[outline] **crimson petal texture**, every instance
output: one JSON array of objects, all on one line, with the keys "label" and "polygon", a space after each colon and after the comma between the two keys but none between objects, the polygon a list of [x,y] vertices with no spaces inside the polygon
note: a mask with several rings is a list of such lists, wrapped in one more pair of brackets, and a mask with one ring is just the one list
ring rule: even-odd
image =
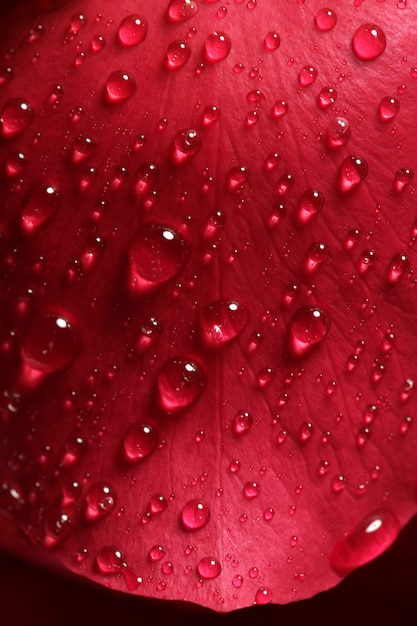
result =
[{"label": "crimson petal texture", "polygon": [[116,3],[74,0],[68,3],[21,3],[6,12],[1,24],[3,48],[0,76],[1,198],[0,233],[2,317],[0,321],[1,397],[0,505],[3,511],[32,542],[50,551],[71,570],[116,589],[150,597],[194,602],[220,611],[307,598],[336,584],[347,573],[376,557],[395,541],[400,529],[416,512],[415,412],[416,350],[415,216],[414,191],[417,71],[414,44],[417,10],[405,3],[342,1],[330,9],[317,2],[240,2],[223,5],[209,0],[148,3],[129,0]]}]

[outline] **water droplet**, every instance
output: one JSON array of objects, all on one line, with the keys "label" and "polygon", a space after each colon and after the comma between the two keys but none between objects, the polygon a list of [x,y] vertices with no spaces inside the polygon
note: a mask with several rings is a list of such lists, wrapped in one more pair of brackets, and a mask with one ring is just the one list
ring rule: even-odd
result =
[{"label": "water droplet", "polygon": [[380,102],[378,109],[379,119],[383,122],[389,122],[393,120],[399,112],[400,104],[398,100],[394,97],[385,96]]},{"label": "water droplet", "polygon": [[68,537],[72,531],[73,527],[73,522],[69,515],[65,512],[60,511],[48,515],[45,521],[44,528],[44,535],[42,543],[47,548],[52,549]]},{"label": "water droplet", "polygon": [[20,217],[21,217],[21,226],[23,231],[28,234],[32,233],[50,219],[60,207],[62,203],[61,195],[57,189],[52,185],[45,185],[33,189],[27,193],[23,199]]},{"label": "water droplet", "polygon": [[305,87],[309,86],[314,83],[318,76],[318,72],[316,68],[312,66],[306,65],[301,70],[299,73],[298,80],[300,86]]},{"label": "water droplet", "polygon": [[212,557],[203,557],[198,564],[197,569],[199,576],[204,579],[213,579],[219,576],[221,572],[221,566],[218,560]]},{"label": "water droplet", "polygon": [[402,192],[412,181],[414,177],[414,171],[408,168],[401,168],[396,172],[393,183],[394,184],[394,188],[396,192]]},{"label": "water droplet", "polygon": [[387,275],[388,282],[392,285],[399,283],[400,281],[409,270],[410,263],[409,259],[405,254],[397,253],[392,258],[389,263]]},{"label": "water droplet", "polygon": [[109,75],[106,81],[104,91],[105,98],[108,103],[115,105],[124,102],[132,97],[136,91],[136,81],[134,77],[128,73],[122,70],[116,70]]},{"label": "water droplet", "polygon": [[182,165],[186,163],[197,154],[201,146],[201,141],[198,131],[191,129],[185,129],[180,131],[175,135],[172,146],[171,155],[174,165]]},{"label": "water droplet", "polygon": [[194,404],[203,391],[206,385],[206,374],[200,365],[196,362],[186,357],[181,357],[167,360],[160,370],[157,377],[157,385],[160,405],[163,410],[168,413],[175,413],[189,407]]},{"label": "water droplet", "polygon": [[319,93],[318,98],[318,104],[321,109],[326,109],[333,105],[337,98],[337,92],[335,88],[329,87],[323,87]]},{"label": "water droplet", "polygon": [[217,300],[207,305],[201,309],[200,318],[201,333],[204,342],[208,347],[217,349],[222,347],[227,344],[238,336],[246,326],[248,317],[246,308],[242,305],[235,301],[223,300]]},{"label": "water droplet", "polygon": [[97,482],[90,487],[85,498],[83,510],[84,519],[89,522],[94,522],[112,513],[115,508],[117,499],[115,490],[111,485],[105,482]]},{"label": "water droplet", "polygon": [[319,191],[315,189],[308,189],[302,193],[297,206],[297,219],[300,225],[306,225],[320,212],[324,204],[324,195]]},{"label": "water droplet", "polygon": [[250,500],[260,495],[261,488],[259,484],[255,482],[248,482],[244,485],[243,492],[244,496],[248,499]]},{"label": "water droplet", "polygon": [[282,197],[288,193],[293,186],[295,181],[293,175],[288,172],[284,172],[280,177],[277,184],[276,191],[278,195]]},{"label": "water droplet", "polygon": [[263,605],[271,603],[273,595],[271,590],[267,588],[262,587],[257,590],[257,591],[255,595],[255,599],[254,604],[259,605]]},{"label": "water droplet", "polygon": [[340,576],[344,576],[356,568],[365,564],[374,559],[385,551],[395,540],[399,534],[400,526],[399,522],[394,514],[387,510],[383,510],[373,513],[367,517],[352,530],[341,538],[335,545],[332,550],[330,557],[330,563],[333,568]]},{"label": "water droplet", "polygon": [[11,138],[25,131],[30,126],[33,121],[34,115],[31,105],[28,101],[21,99],[13,99],[6,102],[0,112],[0,133],[5,138]]},{"label": "water droplet", "polygon": [[301,443],[305,443],[309,441],[313,435],[315,431],[314,425],[310,422],[302,422],[299,429],[298,436],[299,440]]},{"label": "water droplet", "polygon": [[358,261],[358,265],[357,265],[359,273],[364,274],[374,265],[376,259],[376,255],[374,250],[370,249],[371,250],[364,250],[361,254]]},{"label": "water droplet", "polygon": [[173,71],[181,68],[187,63],[190,58],[191,54],[191,49],[188,43],[181,41],[173,41],[169,46],[166,54],[165,67],[169,70]]},{"label": "water droplet", "polygon": [[93,37],[93,38],[90,45],[90,48],[92,52],[96,53],[102,50],[106,45],[106,41],[103,36],[99,35],[97,35]]},{"label": "water droplet", "polygon": [[190,19],[196,15],[199,9],[198,4],[196,0],[171,0],[167,10],[167,16],[169,20],[174,23],[182,22]]},{"label": "water droplet", "polygon": [[67,32],[70,37],[74,37],[74,36],[79,34],[84,27],[85,27],[87,23],[87,19],[85,15],[80,13],[72,15]]},{"label": "water droplet", "polygon": [[149,560],[152,562],[157,562],[161,560],[165,555],[166,554],[166,550],[160,545],[154,545],[151,549],[149,553]]},{"label": "water droplet", "polygon": [[367,162],[362,157],[351,155],[344,159],[339,169],[338,182],[339,190],[343,193],[350,193],[363,181],[367,174],[368,170]]},{"label": "water droplet", "polygon": [[136,590],[140,581],[128,567],[125,561],[123,553],[119,549],[112,546],[106,546],[100,550],[96,558],[96,565],[99,572],[104,575],[123,574],[128,590],[132,591]]},{"label": "water droplet", "polygon": [[208,523],[210,519],[210,509],[203,501],[195,499],[186,503],[181,513],[181,521],[185,530],[191,531],[195,531],[205,527]]},{"label": "water droplet", "polygon": [[318,465],[317,469],[317,473],[320,477],[325,475],[328,471],[330,469],[330,465],[328,461],[326,460],[321,460]]},{"label": "water droplet", "polygon": [[378,413],[378,409],[376,405],[370,404],[368,404],[364,409],[362,416],[362,417],[364,424],[368,426],[368,425],[372,424]]},{"label": "water droplet", "polygon": [[335,117],[330,123],[328,127],[326,136],[327,142],[328,147],[332,149],[338,149],[346,144],[350,138],[351,134],[351,129],[350,122],[346,118],[340,117]]},{"label": "water droplet", "polygon": [[381,28],[374,24],[362,24],[356,31],[353,37],[352,44],[353,50],[357,57],[362,60],[367,61],[373,60],[382,54],[386,47],[386,38],[385,34]]},{"label": "water droplet", "polygon": [[230,38],[226,33],[215,31],[208,36],[204,44],[204,56],[206,60],[211,63],[215,63],[223,60],[230,54],[232,43]]},{"label": "water droplet", "polygon": [[334,28],[337,22],[337,16],[334,10],[329,8],[321,8],[317,13],[315,17],[315,24],[318,30],[322,32],[326,32]]},{"label": "water droplet", "polygon": [[302,356],[323,340],[329,329],[329,322],[327,316],[322,309],[316,306],[306,306],[297,310],[292,317],[289,326],[289,348],[293,356]]},{"label": "water droplet", "polygon": [[230,473],[235,474],[239,472],[241,468],[241,465],[239,460],[232,460],[229,465],[229,469]]},{"label": "water droplet", "polygon": [[278,49],[280,45],[281,41],[279,34],[274,31],[271,31],[266,34],[264,41],[264,48],[268,51],[274,51]]},{"label": "water droplet", "polygon": [[232,584],[235,588],[239,588],[242,586],[243,582],[243,577],[240,575],[235,575],[232,580]]},{"label": "water droplet", "polygon": [[233,422],[233,430],[234,434],[240,436],[246,434],[251,428],[253,424],[253,418],[252,414],[244,410],[240,410],[234,415]]},{"label": "water droplet", "polygon": [[118,28],[118,40],[121,45],[125,47],[131,47],[139,44],[147,37],[148,25],[146,19],[137,15],[129,15],[123,19]]},{"label": "water droplet", "polygon": [[[79,339],[74,327],[66,316],[51,310],[45,309],[33,317],[23,339],[21,353],[25,365],[36,373],[48,374],[59,371],[70,364],[74,359],[79,347]],[[30,373],[26,371],[26,375],[30,377]]]},{"label": "water droplet", "polygon": [[72,436],[67,439],[65,443],[65,451],[62,458],[61,462],[64,467],[70,467],[75,463],[82,457],[88,447],[84,438],[80,436]]},{"label": "water droplet", "polygon": [[156,427],[149,423],[131,424],[125,434],[123,440],[123,450],[126,461],[133,464],[142,461],[153,453],[157,446],[159,437]]},{"label": "water droplet", "polygon": [[183,268],[189,256],[189,246],[178,232],[171,228],[162,224],[152,223],[139,228],[136,232],[130,244],[129,252],[130,270],[130,284],[132,288],[140,293],[144,293],[162,284],[176,276]]},{"label": "water droplet", "polygon": [[286,101],[282,100],[279,100],[275,102],[272,110],[272,114],[275,119],[279,119],[281,118],[287,113],[288,109],[288,105]]},{"label": "water droplet", "polygon": [[345,489],[346,485],[346,478],[342,475],[335,475],[331,480],[331,487],[332,491],[336,494],[340,493]]},{"label": "water droplet", "polygon": [[308,273],[312,273],[316,272],[323,263],[328,260],[330,253],[328,246],[326,244],[318,242],[314,242],[309,246],[306,257],[305,262],[305,268]]},{"label": "water droplet", "polygon": [[95,152],[97,147],[95,141],[89,137],[83,135],[79,135],[73,142],[70,153],[70,159],[73,165],[77,166],[83,163],[92,156]]},{"label": "water droplet", "polygon": [[232,192],[236,192],[242,189],[243,185],[247,181],[249,174],[247,167],[243,165],[238,165],[240,166],[235,166],[229,170],[226,178],[226,182],[228,189]]},{"label": "water droplet", "polygon": [[204,110],[202,116],[202,122],[203,126],[208,127],[210,126],[218,120],[220,116],[220,111],[217,106],[213,105],[208,105]]},{"label": "water droplet", "polygon": [[2,86],[9,82],[13,77],[13,69],[12,67],[3,65],[4,66],[0,66],[0,86]]}]

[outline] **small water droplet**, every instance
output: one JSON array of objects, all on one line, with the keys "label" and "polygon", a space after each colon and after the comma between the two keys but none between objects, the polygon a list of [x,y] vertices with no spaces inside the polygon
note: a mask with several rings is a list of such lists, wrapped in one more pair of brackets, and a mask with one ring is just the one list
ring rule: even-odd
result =
[{"label": "small water droplet", "polygon": [[394,97],[385,96],[379,103],[378,111],[379,119],[383,122],[389,122],[393,120],[399,112],[400,104],[398,100]]},{"label": "small water droplet", "polygon": [[167,14],[168,20],[174,23],[182,22],[190,19],[196,15],[199,9],[198,4],[196,0],[171,0],[167,10]]},{"label": "small water droplet", "polygon": [[366,176],[368,171],[367,163],[362,157],[351,155],[344,159],[339,169],[338,182],[338,187],[341,192],[345,194],[349,193],[356,189]]},{"label": "small water droplet", "polygon": [[170,227],[156,223],[152,223],[139,228],[136,232],[130,244],[129,252],[130,270],[130,287],[140,293],[144,293],[162,284],[176,276],[183,268],[189,256],[189,246],[178,232]]},{"label": "small water droplet", "polygon": [[396,253],[392,258],[389,263],[387,275],[388,282],[392,285],[398,284],[401,280],[407,273],[409,269],[410,265],[410,261],[407,255],[399,253]]},{"label": "small water droplet", "polygon": [[374,24],[362,24],[356,31],[353,37],[352,43],[353,51],[360,60],[367,61],[373,60],[380,56],[384,51],[386,47],[386,37],[384,31],[378,26]]},{"label": "small water droplet", "polygon": [[90,48],[92,52],[96,53],[102,50],[103,50],[106,45],[106,41],[103,36],[99,35],[97,35],[93,37],[93,38],[90,45]]},{"label": "small water droplet", "polygon": [[196,531],[205,527],[209,523],[211,514],[208,506],[203,502],[197,499],[195,499],[186,503],[181,513],[181,521],[184,529],[188,531]]},{"label": "small water droplet", "polygon": [[219,349],[233,340],[241,333],[247,324],[248,316],[247,309],[242,305],[235,301],[227,300],[218,300],[207,305],[201,309],[200,316],[200,324],[202,337],[205,344],[210,348]]},{"label": "small water droplet", "polygon": [[296,218],[300,225],[306,225],[320,212],[324,204],[324,195],[319,191],[315,189],[309,189],[304,191],[298,201]]},{"label": "small water droplet", "polygon": [[189,407],[196,402],[206,386],[206,375],[200,364],[186,357],[179,357],[166,361],[158,373],[157,380],[157,386],[160,406],[165,412],[170,414],[178,412]]},{"label": "small water droplet", "polygon": [[319,93],[317,101],[320,108],[322,109],[326,109],[333,105],[337,98],[337,92],[335,88],[329,87],[323,87]]},{"label": "small water droplet", "polygon": [[346,118],[340,117],[335,117],[330,123],[328,127],[326,136],[327,142],[328,147],[332,149],[338,149],[345,145],[350,138],[351,134],[351,129],[350,122]]},{"label": "small water droplet", "polygon": [[395,540],[399,534],[400,526],[399,522],[394,514],[388,510],[382,510],[369,515],[352,530],[343,536],[333,547],[330,557],[330,563],[333,568],[340,576],[344,576],[356,568],[365,564],[374,559],[385,551]]},{"label": "small water droplet", "polygon": [[202,122],[203,126],[208,127],[210,126],[218,120],[220,116],[220,111],[217,106],[213,105],[208,105],[204,110],[202,116]]},{"label": "small water droplet", "polygon": [[334,28],[337,22],[337,16],[334,10],[329,8],[321,8],[317,13],[315,17],[315,24],[318,30],[322,32],[327,32]]},{"label": "small water droplet", "polygon": [[232,460],[229,465],[229,470],[231,474],[235,474],[239,472],[241,468],[241,466],[240,461],[235,459],[236,460]]},{"label": "small water droplet", "polygon": [[46,222],[51,219],[61,206],[62,202],[61,193],[52,185],[44,185],[35,188],[28,192],[24,197],[22,203],[21,214],[20,212],[22,230],[27,234],[31,234]]},{"label": "small water droplet", "polygon": [[153,453],[157,446],[159,438],[158,432],[155,426],[149,423],[140,423],[136,424],[131,424],[124,435],[123,442],[123,450],[126,461],[133,464],[142,461]]},{"label": "small water droplet", "polygon": [[[59,371],[70,364],[74,359],[79,347],[79,338],[74,326],[66,316],[51,310],[45,309],[37,315],[33,316],[23,339],[21,351],[23,361],[33,375],[40,374],[48,374]],[[30,372],[25,372],[26,376],[30,378]]]},{"label": "small water droplet", "polygon": [[306,257],[305,262],[305,268],[306,272],[311,273],[316,272],[323,263],[328,260],[330,253],[328,246],[326,244],[319,242],[314,242],[308,248]]},{"label": "small water droplet", "polygon": [[21,99],[13,99],[6,102],[2,108],[0,114],[0,133],[6,139],[11,138],[25,131],[32,123],[34,118],[34,114],[31,106],[28,101]]},{"label": "small water droplet", "polygon": [[199,576],[204,579],[213,579],[219,576],[221,572],[221,566],[218,560],[212,557],[203,557],[198,564],[197,569]]},{"label": "small water droplet", "polygon": [[169,46],[166,54],[165,65],[167,69],[172,71],[177,70],[181,68],[189,61],[191,54],[191,49],[188,43],[179,40],[177,41],[173,41]]},{"label": "small water droplet", "polygon": [[271,31],[266,34],[264,41],[264,47],[267,51],[271,52],[276,50],[280,47],[281,39],[278,33],[274,31]]},{"label": "small water droplet", "polygon": [[378,414],[378,409],[376,405],[372,404],[367,404],[369,405],[366,405],[363,412],[362,417],[364,424],[368,426],[373,423]]},{"label": "small water droplet", "polygon": [[235,435],[240,436],[246,434],[251,428],[253,424],[253,418],[252,414],[244,410],[240,410],[234,415],[233,422],[233,431]]},{"label": "small water droplet", "polygon": [[408,168],[400,168],[396,173],[394,177],[394,181],[393,182],[395,191],[399,193],[403,191],[412,181],[414,177],[414,171]]},{"label": "small water droplet", "polygon": [[243,185],[247,181],[249,174],[247,167],[243,165],[232,167],[229,171],[226,178],[226,182],[228,189],[232,192],[236,192],[242,189]]},{"label": "small water droplet", "polygon": [[323,310],[316,306],[305,306],[297,310],[291,318],[289,326],[289,348],[293,356],[302,356],[308,352],[323,340],[329,329],[329,322],[327,316]]},{"label": "small water droplet", "polygon": [[201,141],[199,133],[195,130],[191,129],[183,129],[176,134],[173,141],[171,153],[172,160],[175,165],[182,165],[186,163],[197,154],[201,146]]},{"label": "small water droplet", "polygon": [[130,74],[122,70],[116,70],[109,75],[106,81],[104,91],[105,98],[108,103],[114,105],[127,101],[135,94],[137,86],[135,78]]},{"label": "small water droplet", "polygon": [[256,591],[254,604],[259,605],[263,605],[268,604],[272,602],[273,595],[271,590],[267,588],[261,587]]},{"label": "small water droplet", "polygon": [[331,488],[334,493],[337,494],[341,493],[346,487],[346,480],[345,476],[341,475],[335,475],[331,480]]},{"label": "small water droplet", "polygon": [[259,496],[261,489],[260,485],[258,483],[254,482],[248,482],[244,485],[243,490],[244,497],[250,500]]},{"label": "small water droplet", "polygon": [[129,15],[123,19],[119,26],[117,36],[120,44],[125,47],[129,47],[136,46],[142,42],[146,38],[148,30],[148,25],[146,19],[137,15]]},{"label": "small water droplet", "polygon": [[55,547],[69,536],[73,529],[73,522],[70,516],[65,512],[60,511],[58,512],[50,513],[45,520],[44,529],[43,545],[47,548],[52,549]]},{"label": "small water droplet", "polygon": [[166,554],[166,550],[160,545],[154,545],[151,549],[149,553],[149,560],[152,562],[157,562],[161,560],[165,555]]},{"label": "small water droplet", "polygon": [[279,119],[283,117],[288,111],[288,105],[286,101],[282,100],[277,100],[274,104],[272,111],[272,114],[275,119]]},{"label": "small water droplet", "polygon": [[79,135],[73,142],[71,147],[70,154],[70,159],[73,165],[77,166],[83,163],[92,156],[95,152],[97,147],[95,141],[89,137],[84,135]]},{"label": "small water droplet", "polygon": [[317,78],[318,74],[318,70],[314,67],[309,65],[306,65],[300,70],[298,78],[299,85],[302,87],[307,87],[314,83]]},{"label": "small water droplet", "polygon": [[315,431],[315,429],[314,425],[310,422],[302,422],[299,429],[298,436],[299,440],[301,443],[305,443],[309,441],[313,435]]},{"label": "small water droplet", "polygon": [[84,519],[89,522],[93,522],[97,521],[113,512],[115,508],[117,499],[115,490],[111,485],[106,482],[97,482],[90,487],[85,498],[83,510]]},{"label": "small water droplet", "polygon": [[215,31],[208,36],[204,44],[204,54],[205,60],[211,63],[219,62],[225,59],[229,54],[231,50],[232,44],[230,37],[226,34],[222,32]]}]

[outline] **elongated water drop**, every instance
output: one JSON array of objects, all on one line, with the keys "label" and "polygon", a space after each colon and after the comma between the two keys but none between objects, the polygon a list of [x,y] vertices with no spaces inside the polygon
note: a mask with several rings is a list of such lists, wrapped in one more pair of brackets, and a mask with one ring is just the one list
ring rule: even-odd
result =
[{"label": "elongated water drop", "polygon": [[372,560],[384,552],[395,540],[399,534],[400,526],[399,522],[395,515],[389,510],[381,510],[368,516],[338,542],[334,546],[330,556],[330,563],[333,568],[340,576],[344,576],[356,568],[365,564]]},{"label": "elongated water drop", "polygon": [[136,46],[142,42],[147,37],[148,25],[146,19],[138,15],[129,15],[123,19],[119,26],[117,35],[120,45],[127,47],[131,47]]},{"label": "elongated water drop", "polygon": [[367,174],[368,170],[367,162],[359,156],[351,155],[344,159],[339,169],[338,183],[338,187],[341,192],[346,194],[351,192],[358,187],[361,182],[363,181]]},{"label": "elongated water drop", "polygon": [[6,102],[0,112],[0,134],[5,138],[11,138],[25,131],[30,126],[33,121],[34,116],[32,108],[28,101],[21,99],[13,99]]}]

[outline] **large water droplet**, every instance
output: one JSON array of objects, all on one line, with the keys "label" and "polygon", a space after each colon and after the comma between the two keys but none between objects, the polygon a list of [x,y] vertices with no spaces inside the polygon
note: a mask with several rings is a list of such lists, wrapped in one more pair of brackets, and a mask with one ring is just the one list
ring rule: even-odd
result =
[{"label": "large water droplet", "polygon": [[358,58],[365,61],[369,61],[375,59],[383,53],[386,47],[386,36],[382,29],[374,24],[362,24],[356,31],[353,37],[352,44],[353,50]]},{"label": "large water droplet", "polygon": [[218,560],[212,557],[204,557],[198,564],[197,569],[199,576],[204,579],[213,579],[219,576],[221,572],[221,566]]},{"label": "large water droplet", "polygon": [[362,157],[351,155],[344,159],[339,169],[338,182],[339,190],[343,193],[350,193],[363,181],[367,174],[368,170],[367,162]]},{"label": "large water droplet", "polygon": [[315,17],[315,24],[318,30],[322,32],[326,32],[334,28],[337,22],[337,16],[334,10],[329,8],[321,8],[317,13]]},{"label": "large water droplet", "polygon": [[137,15],[129,15],[123,19],[118,28],[118,40],[121,45],[127,47],[135,46],[141,43],[147,36],[148,26],[146,19]]},{"label": "large water droplet", "polygon": [[210,519],[210,509],[203,501],[195,499],[186,503],[181,513],[181,521],[185,530],[191,531],[195,531],[205,527],[208,523]]},{"label": "large water droplet", "polygon": [[21,215],[21,226],[23,231],[30,234],[50,219],[61,206],[62,200],[59,191],[52,185],[45,185],[37,188],[33,189],[26,194],[22,202]]},{"label": "large water droplet", "polygon": [[385,96],[380,102],[378,109],[379,119],[383,122],[389,122],[393,120],[399,111],[400,105],[399,101],[394,97]]},{"label": "large water droplet", "polygon": [[346,118],[340,117],[335,117],[330,123],[327,129],[326,140],[327,138],[327,145],[332,149],[338,149],[345,145],[350,138],[351,134],[351,129],[350,122]]},{"label": "large water droplet", "polygon": [[297,206],[297,215],[296,213],[297,221],[302,225],[306,225],[315,217],[318,212],[320,212],[324,204],[324,195],[319,191],[315,189],[308,189],[302,193]]},{"label": "large water droplet", "polygon": [[196,0],[171,0],[168,7],[167,12],[167,16],[169,20],[174,23],[181,22],[188,20],[195,16],[197,13],[199,8]]},{"label": "large water droplet", "polygon": [[194,404],[203,391],[206,385],[206,375],[201,366],[195,361],[186,357],[179,357],[166,361],[158,373],[157,380],[157,386],[160,406],[166,413],[175,413],[189,407]]},{"label": "large water droplet", "polygon": [[271,590],[267,588],[261,587],[256,591],[255,598],[255,602],[253,602],[257,605],[263,605],[271,603],[273,595]]},{"label": "large water droplet", "polygon": [[224,33],[215,31],[208,36],[204,44],[204,56],[206,60],[211,63],[215,63],[223,60],[230,54],[232,43],[230,37]]},{"label": "large water droplet", "polygon": [[97,482],[90,487],[85,498],[83,509],[84,519],[90,522],[94,522],[112,513],[115,508],[117,499],[115,490],[111,485],[106,482]]},{"label": "large water droplet", "polygon": [[247,310],[244,306],[235,301],[217,300],[205,306],[200,313],[200,320],[201,332],[204,343],[211,348],[221,348],[239,335],[246,326],[248,317]]},{"label": "large water droplet", "polygon": [[191,49],[188,43],[179,40],[177,41],[173,41],[169,46],[166,55],[165,63],[165,67],[169,70],[173,71],[181,68],[187,63],[190,58],[191,54]]},{"label": "large water droplet", "polygon": [[130,286],[135,290],[141,293],[146,292],[162,284],[171,279],[179,273],[185,264],[189,255],[189,246],[178,232],[171,228],[162,224],[154,223],[139,228],[132,239],[129,250],[130,272]]},{"label": "large water droplet", "polygon": [[184,129],[177,133],[173,141],[171,155],[173,161],[175,165],[182,165],[186,163],[194,156],[195,156],[200,149],[201,145],[201,141],[198,131],[191,129]]},{"label": "large water droplet", "polygon": [[281,41],[279,34],[274,31],[271,31],[266,34],[264,41],[264,46],[266,50],[270,52],[278,49],[280,45]]},{"label": "large water droplet", "polygon": [[47,374],[59,371],[71,363],[75,357],[79,347],[79,339],[74,327],[66,316],[54,311],[45,309],[33,317],[23,339],[21,352],[24,363],[31,369],[41,373]]},{"label": "large water droplet", "polygon": [[395,540],[399,534],[400,526],[399,522],[394,514],[387,510],[382,510],[368,516],[350,532],[342,537],[342,539],[334,546],[330,556],[330,563],[333,568],[340,576],[344,576],[356,568],[365,564],[372,560],[384,552]]},{"label": "large water droplet", "polygon": [[122,70],[117,70],[111,73],[106,82],[104,89],[104,95],[106,100],[111,104],[118,104],[127,100],[133,96],[136,91],[136,81],[132,75]]},{"label": "large water droplet", "polygon": [[34,116],[32,108],[28,101],[21,99],[13,99],[6,102],[0,112],[0,133],[5,138],[11,138],[23,132],[29,127],[33,120]]},{"label": "large water droplet", "polygon": [[139,423],[130,425],[125,434],[123,440],[123,450],[125,459],[132,464],[142,461],[153,453],[157,446],[159,437],[156,427],[149,423]]},{"label": "large water droplet", "polygon": [[302,356],[323,340],[329,329],[329,322],[327,316],[322,309],[316,306],[306,306],[297,310],[292,317],[289,326],[289,349],[294,356]]}]

